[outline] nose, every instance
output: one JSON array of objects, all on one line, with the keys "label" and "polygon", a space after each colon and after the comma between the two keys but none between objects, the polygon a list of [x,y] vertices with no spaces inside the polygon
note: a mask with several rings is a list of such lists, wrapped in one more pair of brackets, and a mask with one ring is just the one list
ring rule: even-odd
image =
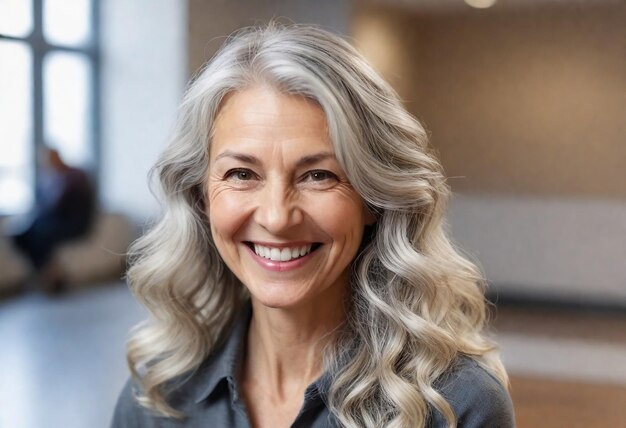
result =
[{"label": "nose", "polygon": [[291,190],[284,183],[274,182],[275,183],[266,182],[263,191],[258,193],[259,198],[255,214],[255,221],[266,230],[274,235],[278,235],[301,223],[304,216],[302,211],[298,204],[297,194]]}]

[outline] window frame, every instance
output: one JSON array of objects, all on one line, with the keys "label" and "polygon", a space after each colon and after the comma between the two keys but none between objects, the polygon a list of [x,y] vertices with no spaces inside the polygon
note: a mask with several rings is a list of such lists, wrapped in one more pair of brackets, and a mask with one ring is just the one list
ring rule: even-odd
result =
[{"label": "window frame", "polygon": [[[93,166],[88,172],[92,179],[95,187],[98,188],[100,173],[101,156],[100,115],[101,96],[100,85],[100,17],[99,0],[90,0],[90,20],[91,36],[84,46],[75,47],[48,43],[45,39],[43,27],[43,17],[44,0],[32,0],[33,27],[31,33],[25,36],[14,36],[0,33],[0,40],[21,42],[30,47],[32,56],[31,78],[32,84],[32,137],[31,144],[33,149],[31,161],[34,168],[34,186],[38,181],[41,173],[37,167],[37,152],[45,145],[44,132],[43,65],[45,56],[53,52],[66,52],[80,54],[90,63],[91,95],[88,114],[91,120],[91,128],[88,132],[91,139],[91,150],[93,154]],[[0,211],[0,217],[7,214]],[[34,187],[33,194],[37,197]],[[39,201],[35,200],[35,204]]]}]

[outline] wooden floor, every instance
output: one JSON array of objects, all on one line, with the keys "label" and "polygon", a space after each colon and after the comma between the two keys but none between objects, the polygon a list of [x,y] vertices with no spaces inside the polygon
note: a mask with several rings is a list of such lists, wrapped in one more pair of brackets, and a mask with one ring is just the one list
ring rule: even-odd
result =
[{"label": "wooden floor", "polygon": [[[626,428],[626,385],[617,382],[610,384],[557,379],[514,373],[511,376],[511,393],[514,403],[518,428],[578,428],[615,428]],[[498,334],[516,334],[560,340],[578,340],[582,342],[598,344],[609,344],[613,346],[626,346],[626,314],[573,310],[502,306],[493,315],[493,327]],[[626,371],[626,367],[608,368],[609,369]]]},{"label": "wooden floor", "polygon": [[610,385],[598,385],[574,382],[549,380],[540,378],[511,376],[512,396],[514,403],[518,428],[572,428],[609,427],[622,428],[626,427],[626,387]]}]

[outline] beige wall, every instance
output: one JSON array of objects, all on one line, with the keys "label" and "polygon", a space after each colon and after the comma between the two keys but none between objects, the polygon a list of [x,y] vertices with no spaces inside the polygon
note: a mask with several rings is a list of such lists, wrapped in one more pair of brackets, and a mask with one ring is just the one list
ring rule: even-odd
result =
[{"label": "beige wall", "polygon": [[352,24],[353,34],[361,49],[401,94],[411,111],[422,120],[432,134],[432,141],[439,151],[448,175],[453,189],[462,192],[499,193],[593,198],[626,199],[626,4],[596,4],[590,7],[576,1],[572,7],[540,7],[512,10],[489,10],[428,14],[402,9],[393,9],[357,2]]},{"label": "beige wall", "polygon": [[227,36],[239,28],[264,23],[273,18],[294,22],[315,24],[334,31],[345,34],[348,29],[349,15],[350,11],[349,0],[236,0],[188,0],[189,33],[188,38],[188,67],[191,73],[195,72],[205,62],[210,58],[221,45]]}]

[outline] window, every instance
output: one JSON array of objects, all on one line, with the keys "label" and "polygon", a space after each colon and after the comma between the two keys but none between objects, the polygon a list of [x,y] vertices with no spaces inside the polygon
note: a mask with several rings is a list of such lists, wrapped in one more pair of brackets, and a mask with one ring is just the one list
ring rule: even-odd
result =
[{"label": "window", "polygon": [[31,210],[35,203],[35,184],[37,177],[37,149],[44,145],[58,149],[67,163],[84,168],[95,175],[98,157],[98,61],[97,0],[0,0],[0,215],[22,214]]}]

